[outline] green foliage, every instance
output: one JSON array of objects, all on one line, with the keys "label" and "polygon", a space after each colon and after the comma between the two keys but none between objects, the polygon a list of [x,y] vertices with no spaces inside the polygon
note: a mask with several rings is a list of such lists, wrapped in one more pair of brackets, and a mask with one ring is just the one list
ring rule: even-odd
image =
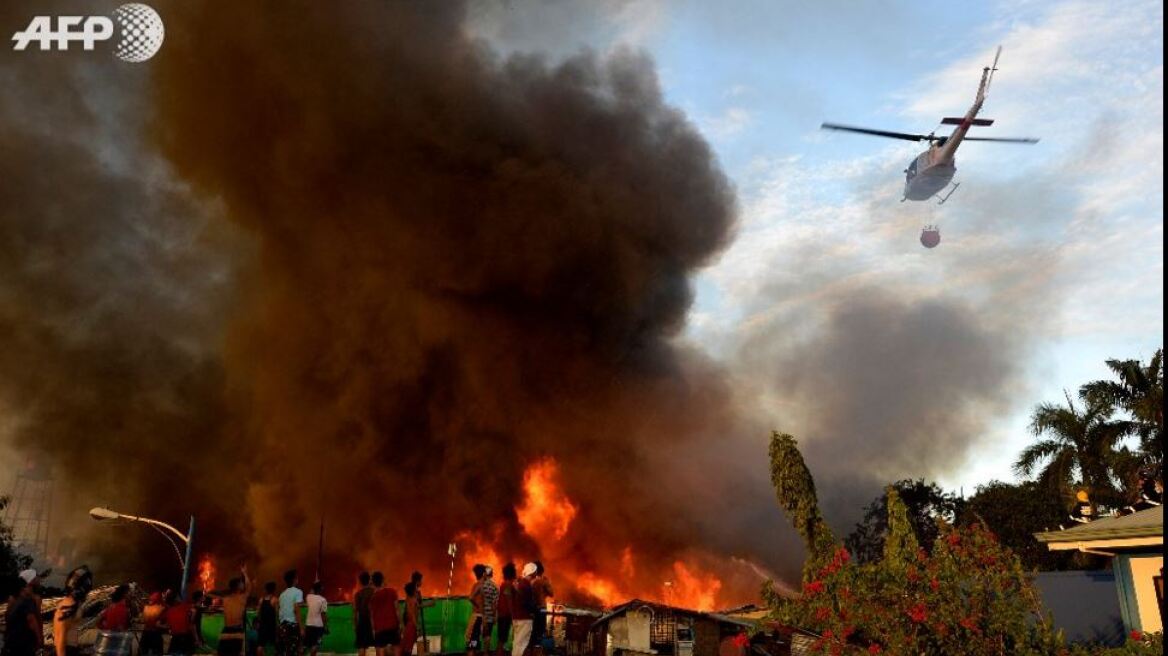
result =
[{"label": "green foliage", "polygon": [[1066,656],[1162,656],[1164,652],[1164,646],[1163,633],[1145,634],[1138,632],[1133,632],[1123,646],[1112,648],[1084,646],[1076,646],[1066,653]]},{"label": "green foliage", "polygon": [[1124,432],[1111,420],[1115,410],[1112,406],[1097,399],[1091,400],[1078,407],[1068,393],[1066,405],[1041,404],[1033,411],[1030,428],[1033,434],[1039,439],[1022,451],[1015,463],[1015,471],[1022,476],[1037,474],[1037,480],[1045,486],[1071,497],[1073,485],[1080,480],[1089,488],[1093,501],[1116,505],[1121,498],[1113,473],[1114,455]]},{"label": "green foliage", "polygon": [[[890,654],[1039,655],[1058,654],[1063,639],[1051,630],[1041,612],[1040,600],[1021,562],[979,523],[956,527],[938,523],[939,536],[930,553],[918,544],[908,510],[894,487],[887,494],[888,535],[884,543],[884,557],[867,563],[856,562],[845,547],[834,545],[825,557],[806,560],[801,597],[776,604],[773,611],[777,621],[822,636],[815,645],[816,653],[831,654],[885,653]],[[791,437],[775,434],[771,446],[772,466],[780,502],[801,531],[811,529],[809,543],[822,547],[822,534],[816,535],[813,528],[823,520],[814,500],[814,484]]]},{"label": "green foliage", "polygon": [[[922,479],[915,480],[905,479],[892,484],[891,488],[895,490],[907,510],[907,518],[917,542],[929,549],[939,535],[938,521],[955,522],[964,503],[958,496],[945,492],[934,483],[927,483]],[[889,530],[888,506],[885,494],[873,500],[866,508],[863,519],[845,539],[844,543],[855,558],[862,562],[871,562],[880,558],[884,550],[885,537]]]},{"label": "green foliage", "polygon": [[918,547],[913,555],[907,552],[916,540],[907,523],[907,516],[894,491],[889,497],[892,530],[886,545],[889,557],[873,563],[855,563],[841,547],[833,560],[806,583],[799,604],[788,604],[779,620],[823,636],[817,643],[818,653],[843,654],[881,653],[896,654],[964,654],[970,656],[1009,654],[1055,654],[1060,641],[1048,628],[1042,616],[1040,602],[1030,580],[1017,558],[995,540],[990,532],[977,525],[945,530],[931,554]]},{"label": "green foliage", "polygon": [[[17,552],[13,543],[13,532],[10,526],[0,523],[0,601],[16,589],[7,589],[15,586],[11,583],[20,571],[31,566],[32,558]],[[6,508],[9,501],[7,497],[0,496],[0,513]]]},{"label": "green foliage", "polygon": [[890,486],[886,491],[887,500],[886,513],[888,530],[883,546],[883,565],[897,572],[906,572],[917,557],[921,547],[916,535],[915,529],[910,520],[906,505],[902,501],[895,487]]},{"label": "green foliage", "polygon": [[[1016,472],[1022,476],[1037,475],[1037,480],[1070,498],[1072,485],[1084,485],[1089,488],[1094,502],[1120,507],[1133,500],[1125,492],[1133,489],[1137,481],[1137,472],[1143,465],[1162,465],[1164,427],[1163,352],[1160,348],[1146,364],[1136,360],[1108,360],[1106,364],[1113,374],[1113,379],[1089,382],[1080,388],[1078,406],[1068,393],[1066,406],[1046,404],[1039,405],[1032,414],[1031,430],[1038,439],[1020,454],[1015,464]],[[1135,451],[1123,443],[1127,437],[1138,437],[1140,447]]]},{"label": "green foliage", "polygon": [[964,525],[982,522],[997,536],[1001,543],[1017,555],[1026,569],[1043,571],[1081,568],[1095,559],[1087,554],[1051,551],[1033,537],[1034,533],[1057,529],[1059,525],[1069,523],[1068,514],[1062,500],[1057,493],[1033,481],[1012,484],[998,481],[992,481],[977,488],[976,492],[967,500],[957,523]]},{"label": "green foliage", "polygon": [[778,501],[803,539],[808,553],[808,563],[821,564],[830,558],[835,544],[834,535],[824,521],[819,507],[814,481],[797,446],[796,441],[791,435],[773,432],[769,450],[772,482],[775,488]]},{"label": "green foliage", "polygon": [[1137,360],[1108,360],[1106,364],[1115,376],[1115,380],[1094,381],[1083,386],[1080,394],[1090,401],[1122,410],[1130,417],[1129,421],[1116,423],[1124,434],[1137,435],[1140,439],[1142,454],[1147,462],[1160,463],[1163,457],[1164,407],[1163,380],[1163,349],[1158,349],[1146,366]]}]

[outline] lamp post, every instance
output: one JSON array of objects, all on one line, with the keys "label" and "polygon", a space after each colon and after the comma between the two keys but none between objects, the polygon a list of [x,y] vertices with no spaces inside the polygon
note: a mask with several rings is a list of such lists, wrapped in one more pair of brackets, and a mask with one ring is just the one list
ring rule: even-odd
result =
[{"label": "lamp post", "polygon": [[[191,516],[188,532],[185,534],[170,524],[157,520],[118,512],[102,507],[94,507],[89,512],[90,517],[97,521],[117,520],[143,523],[149,525],[170,540],[182,568],[182,579],[180,585],[180,597],[185,601],[195,526],[195,518]],[[176,537],[185,544],[185,555],[179,548],[173,537]]]}]

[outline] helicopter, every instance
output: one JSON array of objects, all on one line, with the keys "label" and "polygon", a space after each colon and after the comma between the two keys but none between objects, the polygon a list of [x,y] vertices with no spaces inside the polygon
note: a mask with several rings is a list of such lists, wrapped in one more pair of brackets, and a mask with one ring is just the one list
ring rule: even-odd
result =
[{"label": "helicopter", "polygon": [[[944,204],[961,184],[951,182],[956,172],[955,153],[963,141],[978,141],[1004,143],[1033,144],[1039,142],[1038,138],[999,138],[966,136],[972,126],[988,127],[994,123],[993,119],[978,118],[1003,49],[999,46],[992,65],[984,68],[974,103],[964,117],[947,117],[942,119],[941,125],[957,125],[949,136],[936,136],[934,132],[926,135],[879,130],[829,123],[821,124],[822,129],[850,132],[911,141],[929,141],[929,148],[913,159],[905,170],[906,178],[904,195],[901,201],[926,201],[935,197],[939,199],[939,204]],[[953,183],[945,196],[938,195]]]}]

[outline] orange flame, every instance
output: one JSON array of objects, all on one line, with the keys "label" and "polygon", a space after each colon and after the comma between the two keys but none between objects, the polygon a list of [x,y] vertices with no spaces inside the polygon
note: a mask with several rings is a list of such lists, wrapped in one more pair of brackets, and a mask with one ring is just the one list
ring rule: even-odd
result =
[{"label": "orange flame", "polygon": [[547,458],[534,462],[525,472],[523,485],[525,494],[523,502],[516,510],[518,520],[527,533],[538,540],[560,541],[564,538],[578,511],[577,507],[558,486],[559,468],[554,459]]},{"label": "orange flame", "polygon": [[621,603],[623,595],[617,585],[611,581],[602,578],[590,572],[585,572],[576,578],[576,585],[585,592],[598,600],[606,607]]},{"label": "orange flame", "polygon": [[198,567],[198,577],[201,583],[202,589],[206,591],[214,589],[216,576],[216,569],[212,557],[208,554],[204,554],[200,560]]},{"label": "orange flame", "polygon": [[681,561],[676,561],[673,565],[676,580],[672,582],[672,592],[669,601],[672,605],[681,606],[701,611],[711,611],[715,609],[715,603],[722,586],[721,581],[715,576],[690,567]]},{"label": "orange flame", "polygon": [[488,531],[463,531],[455,537],[464,567],[456,577],[456,586],[468,581],[462,576],[477,562],[500,568],[509,558],[519,563],[529,559],[542,558],[556,584],[557,595],[572,603],[597,603],[609,607],[636,598],[702,611],[714,610],[727,600],[722,598],[724,583],[714,571],[732,574],[732,563],[714,560],[698,551],[683,558],[662,562],[655,557],[638,555],[632,546],[610,550],[572,529],[580,509],[561,487],[558,462],[551,458],[543,458],[529,465],[523,476],[523,499],[515,509],[519,524],[536,545],[535,554],[513,554],[503,547],[505,526],[501,524]]},{"label": "orange flame", "polygon": [[494,545],[480,534],[463,531],[456,537],[456,541],[459,545],[467,571],[472,571],[475,564],[481,563],[497,568],[504,562]]}]

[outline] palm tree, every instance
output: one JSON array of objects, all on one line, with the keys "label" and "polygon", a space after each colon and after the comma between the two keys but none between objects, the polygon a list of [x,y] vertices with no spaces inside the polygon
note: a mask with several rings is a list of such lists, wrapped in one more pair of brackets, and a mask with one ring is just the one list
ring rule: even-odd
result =
[{"label": "palm tree", "polygon": [[1112,473],[1117,444],[1122,437],[1111,420],[1113,409],[1110,404],[1089,401],[1081,408],[1077,407],[1070,394],[1066,393],[1067,405],[1041,404],[1035,410],[1031,419],[1030,430],[1039,440],[1027,447],[1019,456],[1014,466],[1020,476],[1028,477],[1036,472],[1039,483],[1068,495],[1072,485],[1078,481],[1088,485],[1095,500],[1119,501]]},{"label": "palm tree", "polygon": [[1122,430],[1125,435],[1139,435],[1140,447],[1146,460],[1158,463],[1163,459],[1164,405],[1163,382],[1163,349],[1158,349],[1146,366],[1137,360],[1108,360],[1106,364],[1119,380],[1099,380],[1083,386],[1080,396],[1096,403],[1109,404],[1128,413],[1130,421],[1116,421],[1116,429]]}]

